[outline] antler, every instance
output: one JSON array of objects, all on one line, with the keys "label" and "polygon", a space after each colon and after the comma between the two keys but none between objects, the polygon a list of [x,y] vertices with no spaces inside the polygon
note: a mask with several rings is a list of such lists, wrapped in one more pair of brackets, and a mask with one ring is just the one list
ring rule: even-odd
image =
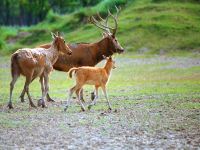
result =
[{"label": "antler", "polygon": [[115,27],[113,31],[113,35],[115,35],[118,28],[118,21],[117,23],[118,19],[118,16],[121,9],[121,6],[119,9],[115,4],[115,7],[117,11],[115,17],[112,13],[111,14],[109,10],[109,12],[110,16],[114,19],[115,25]]},{"label": "antler", "polygon": [[[115,35],[118,27],[117,19],[119,12],[121,9],[122,8],[118,9],[117,6],[115,6],[117,11],[117,12],[115,16],[111,13],[109,9],[108,10],[108,14],[106,18],[107,19],[103,19],[98,12],[97,15],[100,21],[101,19],[102,23],[97,21],[95,17],[91,16],[89,19],[89,21],[99,28],[104,30],[105,31],[109,33],[113,33],[111,34]],[[115,24],[115,28],[109,27],[108,22],[108,20],[110,16],[114,19]]]}]

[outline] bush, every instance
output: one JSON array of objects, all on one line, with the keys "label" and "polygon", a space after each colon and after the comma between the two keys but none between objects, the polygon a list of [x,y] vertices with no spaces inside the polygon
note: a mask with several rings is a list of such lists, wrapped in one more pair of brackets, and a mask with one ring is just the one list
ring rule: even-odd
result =
[{"label": "bush", "polygon": [[152,0],[152,2],[165,2],[169,1],[182,2],[195,2],[200,3],[200,0]]}]

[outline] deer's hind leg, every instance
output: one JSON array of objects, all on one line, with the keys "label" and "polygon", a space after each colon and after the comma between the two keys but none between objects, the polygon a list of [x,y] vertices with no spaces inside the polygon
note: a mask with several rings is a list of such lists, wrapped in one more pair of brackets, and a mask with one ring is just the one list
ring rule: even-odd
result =
[{"label": "deer's hind leg", "polygon": [[41,82],[42,93],[42,97],[41,102],[42,100],[41,104],[43,108],[46,107],[45,100],[46,97],[48,92],[49,92],[49,80],[48,73],[44,73],[44,76],[43,74],[41,80],[42,80],[43,77],[43,84],[42,81]]},{"label": "deer's hind leg", "polygon": [[26,90],[25,92],[25,88],[23,88],[22,93],[21,91],[20,98],[22,103],[25,102],[24,98]]},{"label": "deer's hind leg", "polygon": [[[39,79],[41,85],[42,95],[43,95],[45,90],[44,83],[44,76],[42,74],[40,77],[40,81]],[[38,106],[41,106],[43,102],[42,99],[39,99],[38,102]]]},{"label": "deer's hind leg", "polygon": [[77,90],[76,85],[70,89],[69,92],[68,99],[67,100],[67,104],[64,109],[65,112],[68,108],[69,107],[71,98],[75,90],[76,91]]},{"label": "deer's hind leg", "polygon": [[50,97],[49,93],[48,92],[46,97],[48,102],[55,102],[55,100]]},{"label": "deer's hind leg", "polygon": [[26,79],[24,87],[24,91],[27,93],[29,101],[30,106],[36,108],[35,104],[33,102],[29,92],[29,86],[32,81],[32,78],[34,70],[33,69],[26,72]]},{"label": "deer's hind leg", "polygon": [[93,101],[89,104],[88,109],[90,110],[93,105],[95,105],[98,98],[98,90],[99,86],[95,86],[95,90],[94,99],[91,100]]},{"label": "deer's hind leg", "polygon": [[[20,96],[20,98],[22,103],[25,102],[24,97],[26,92],[24,87],[21,93]],[[35,78],[34,78],[30,81],[32,82]]]},{"label": "deer's hind leg", "polygon": [[17,80],[20,75],[21,74],[17,73],[12,76],[12,81],[10,83],[10,96],[8,104],[9,109],[12,109],[13,108],[12,101],[12,94],[14,87],[15,84]]},{"label": "deer's hind leg", "polygon": [[69,107],[71,98],[74,92],[76,91],[76,93],[78,97],[78,99],[81,105],[82,111],[84,109],[85,111],[85,109],[80,99],[81,99],[80,96],[80,90],[83,88],[79,85],[76,85],[69,90],[69,95],[67,100],[67,104],[64,109],[65,112],[68,108]]},{"label": "deer's hind leg", "polygon": [[81,95],[82,88],[80,88],[82,87],[78,88],[76,92],[78,93],[78,99],[81,106],[82,111],[85,111],[85,108],[82,102]]}]

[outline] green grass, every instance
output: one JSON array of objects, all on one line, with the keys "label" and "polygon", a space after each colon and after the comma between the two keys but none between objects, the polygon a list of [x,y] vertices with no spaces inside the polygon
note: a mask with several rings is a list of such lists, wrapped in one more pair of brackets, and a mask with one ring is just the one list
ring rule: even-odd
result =
[{"label": "green grass", "polygon": [[[156,102],[170,102],[174,100],[184,104],[180,107],[184,107],[188,101],[184,101],[189,99],[189,107],[200,108],[198,103],[192,101],[195,99],[199,99],[200,97],[199,93],[200,83],[200,66],[197,66],[185,68],[173,67],[175,64],[175,62],[166,62],[160,63],[156,56],[151,56],[151,58],[137,58],[142,64],[134,64],[135,57],[134,53],[129,53],[122,56],[116,56],[117,64],[117,69],[113,70],[111,79],[108,85],[109,96],[113,99],[118,97],[123,100],[118,101],[114,100],[115,108],[122,104],[125,105],[131,103],[138,103],[137,99],[142,99],[141,103],[146,102],[151,99]],[[68,89],[73,86],[74,82],[73,80],[69,79],[68,74],[63,72],[53,71],[50,77],[50,95],[57,100],[65,101],[67,99]],[[9,57],[1,57],[0,62],[3,67],[0,68],[0,88],[1,86],[0,95],[0,105],[6,105],[9,97],[9,83],[11,79],[10,75],[9,62]],[[20,77],[15,86],[13,97],[14,105],[21,105],[19,102],[19,95],[23,88],[24,82],[24,78]],[[35,80],[30,86],[31,95],[36,99],[40,98],[41,94],[39,81]],[[106,103],[100,103],[100,105],[95,106],[96,110],[105,108]],[[151,61],[151,59],[155,59],[155,62],[151,62],[150,64],[143,64],[142,60],[147,60]],[[90,86],[86,86],[87,95],[89,95],[93,88]],[[183,56],[181,57],[173,57],[179,59],[189,58]],[[105,102],[103,95],[101,95],[101,99]],[[102,62],[99,66],[103,66]],[[28,107],[27,103],[24,107]],[[76,107],[72,107],[71,110],[72,110]],[[194,57],[188,57],[192,59]]]},{"label": "green grass", "polygon": [[[122,6],[122,10],[119,17],[119,28],[117,36],[122,46],[128,51],[140,52],[144,48],[148,50],[144,53],[150,54],[155,53],[159,54],[161,52],[168,53],[194,51],[200,51],[200,16],[199,18],[200,7],[199,3],[194,2],[166,1],[153,2],[150,0],[142,0],[128,1],[126,5],[124,0],[120,0],[115,3]],[[46,19],[46,20],[34,26],[28,27],[1,27],[1,32],[3,33],[0,38],[0,52],[3,54],[7,54],[12,52],[21,47],[33,47],[51,41],[50,31],[59,31],[63,32],[67,42],[93,42],[99,40],[101,37],[101,30],[97,30],[97,28],[87,23],[87,17],[94,14],[99,11],[104,16],[108,6],[111,8],[116,4],[112,1],[106,1],[106,0],[93,7],[89,8],[84,8],[71,14],[61,16],[50,11]],[[17,38],[14,42],[8,43],[8,39]],[[23,36],[17,36],[22,32],[30,33]],[[112,12],[116,11],[113,8]]]}]

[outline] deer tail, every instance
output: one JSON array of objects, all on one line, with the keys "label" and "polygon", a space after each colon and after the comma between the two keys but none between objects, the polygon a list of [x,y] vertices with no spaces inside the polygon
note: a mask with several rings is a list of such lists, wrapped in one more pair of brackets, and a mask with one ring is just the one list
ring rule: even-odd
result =
[{"label": "deer tail", "polygon": [[75,70],[75,73],[78,69],[79,68],[74,67],[70,69],[69,72],[69,77],[72,78],[72,74]]},{"label": "deer tail", "polygon": [[17,76],[21,75],[20,74],[20,67],[18,61],[18,53],[14,53],[11,57],[11,73],[12,77]]}]

